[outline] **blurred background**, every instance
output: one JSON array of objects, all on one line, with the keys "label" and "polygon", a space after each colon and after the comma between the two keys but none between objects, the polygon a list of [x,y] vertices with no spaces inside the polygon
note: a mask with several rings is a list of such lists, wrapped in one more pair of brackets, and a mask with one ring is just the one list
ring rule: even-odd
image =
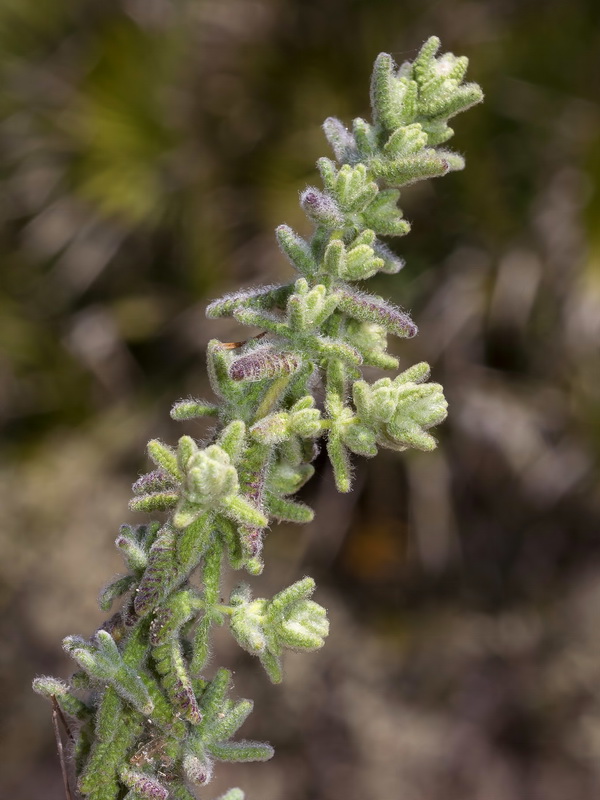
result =
[{"label": "blurred background", "polygon": [[[297,192],[317,179],[314,162],[329,151],[319,126],[326,116],[367,116],[369,70],[379,50],[412,59],[426,36],[438,34],[445,49],[471,57],[470,78],[483,84],[487,102],[456,119],[454,147],[467,156],[467,171],[405,189],[401,203],[414,232],[393,244],[408,263],[401,275],[373,280],[370,286],[411,311],[421,331],[418,339],[393,345],[404,367],[426,358],[448,395],[451,410],[435,454],[389,454],[357,465],[356,491],[338,497],[325,461],[306,492],[318,515],[313,526],[274,528],[267,539],[265,575],[252,581],[257,594],[270,594],[307,573],[318,579],[317,599],[329,608],[333,633],[321,653],[287,657],[285,683],[271,687],[257,662],[220,636],[216,661],[236,670],[236,692],[257,702],[243,733],[273,742],[277,756],[269,764],[221,766],[202,798],[241,784],[251,800],[587,800],[600,795],[600,319],[600,5],[594,0],[435,0],[2,0],[0,9],[0,422],[4,430],[0,471],[1,796],[14,800],[59,800],[63,793],[48,704],[29,690],[35,674],[69,675],[72,667],[59,645],[67,633],[90,634],[103,620],[95,601],[99,590],[122,566],[113,544],[120,523],[134,518],[127,510],[130,484],[145,467],[144,443],[154,435],[173,442],[184,430],[168,420],[171,402],[188,395],[209,397],[203,358],[208,338],[238,339],[242,330],[229,321],[206,322],[205,303],[226,290],[291,277],[271,231],[281,221],[307,233]],[[203,424],[184,427],[201,438]]]}]

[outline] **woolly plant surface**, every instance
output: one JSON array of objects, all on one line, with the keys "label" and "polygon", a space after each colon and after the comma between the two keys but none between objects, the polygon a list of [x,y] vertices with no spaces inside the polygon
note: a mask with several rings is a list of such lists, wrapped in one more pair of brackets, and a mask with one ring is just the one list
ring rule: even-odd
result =
[{"label": "woolly plant surface", "polygon": [[[362,288],[362,282],[380,272],[396,274],[404,265],[384,239],[406,235],[411,228],[398,207],[400,187],[464,168],[463,157],[445,147],[453,132],[448,120],[483,99],[478,85],[464,82],[468,59],[439,53],[440,41],[434,36],[425,43],[414,61],[396,66],[389,54],[377,57],[371,81],[372,122],[357,117],[349,129],[332,117],[323,126],[334,156],[318,161],[323,188],[308,187],[301,195],[301,206],[315,227],[308,241],[284,224],[275,231],[280,247],[298,276],[285,284],[245,289],[212,302],[206,311],[209,318],[230,317],[260,332],[243,343],[209,342],[207,363],[214,399],[184,399],[173,406],[171,416],[183,422],[207,415],[215,420],[209,441],[200,442],[185,433],[174,447],[153,439],[147,446],[153,469],[134,483],[131,509],[161,518],[122,528],[116,540],[127,569],[100,592],[99,606],[108,613],[117,600],[122,605],[92,637],[68,636],[63,645],[78,667],[69,682],[40,676],[33,687],[56,705],[72,733],[72,762],[78,793],[89,800],[192,800],[212,776],[215,762],[265,761],[274,755],[269,744],[237,738],[237,733],[252,709],[251,700],[231,698],[231,673],[225,668],[208,668],[212,627],[225,624],[240,646],[258,658],[272,682],[282,681],[282,656],[286,649],[312,651],[322,647],[329,627],[325,609],[312,599],[316,584],[307,576],[269,598],[254,597],[248,582],[239,583],[225,603],[220,595],[223,569],[261,573],[263,536],[274,521],[311,522],[313,510],[293,497],[314,474],[313,462],[324,441],[339,492],[351,491],[353,457],[375,457],[379,448],[432,450],[437,443],[429,430],[444,419],[448,410],[441,385],[429,381],[429,366],[421,362],[393,376],[367,382],[360,371],[363,365],[396,372],[399,361],[387,352],[387,336],[414,337],[418,329],[406,312]],[[232,788],[220,800],[243,800],[243,791]]]}]

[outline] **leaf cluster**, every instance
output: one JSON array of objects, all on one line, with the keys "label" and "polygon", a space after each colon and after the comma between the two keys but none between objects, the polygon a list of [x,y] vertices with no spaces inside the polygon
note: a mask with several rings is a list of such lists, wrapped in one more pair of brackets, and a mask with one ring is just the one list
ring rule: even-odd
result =
[{"label": "leaf cluster", "polygon": [[[224,603],[220,595],[224,565],[256,575],[262,571],[262,537],[272,521],[311,522],[314,511],[293,497],[312,476],[320,441],[324,439],[339,491],[350,491],[352,481],[351,455],[373,457],[379,448],[432,450],[436,441],[428,430],[445,419],[446,405],[441,386],[427,382],[429,365],[419,363],[394,377],[367,382],[360,371],[363,365],[396,370],[399,361],[387,352],[387,335],[411,339],[418,331],[407,312],[354,285],[380,272],[397,273],[404,264],[379,237],[402,236],[411,229],[397,206],[400,186],[462,168],[463,158],[441,147],[453,134],[447,120],[483,98],[477,85],[463,83],[467,60],[448,54],[437,56],[439,42],[434,36],[426,42],[415,61],[396,67],[389,55],[381,54],[375,64],[371,87],[373,123],[355,118],[351,131],[332,118],[323,127],[336,159],[318,161],[324,189],[309,187],[301,194],[300,204],[315,228],[309,241],[284,224],[275,232],[281,249],[299,276],[291,282],[235,292],[212,302],[206,311],[210,318],[227,316],[260,331],[242,343],[208,343],[208,371],[216,402],[186,398],[172,408],[172,418],[184,421],[207,415],[216,423],[208,443],[183,434],[175,448],[153,439],[147,449],[154,468],[133,484],[132,510],[163,513],[163,521],[122,528],[116,542],[128,569],[101,591],[99,603],[106,612],[120,598],[123,606],[88,640],[68,636],[63,645],[80,668],[68,685],[51,678],[37,678],[33,688],[56,702],[76,724],[74,756],[79,792],[93,800],[190,800],[189,786],[208,783],[215,761],[258,761],[270,758],[273,750],[264,743],[232,739],[252,709],[250,700],[230,700],[231,674],[221,667],[210,680],[206,676],[212,626],[226,624],[241,647],[258,657],[273,682],[281,681],[284,649],[311,651],[322,647],[329,628],[325,609],[311,599],[315,583],[307,576],[270,598],[252,598],[250,587],[242,582]],[[234,788],[221,800],[242,800],[242,793]],[[200,582],[191,579],[198,568]]]}]

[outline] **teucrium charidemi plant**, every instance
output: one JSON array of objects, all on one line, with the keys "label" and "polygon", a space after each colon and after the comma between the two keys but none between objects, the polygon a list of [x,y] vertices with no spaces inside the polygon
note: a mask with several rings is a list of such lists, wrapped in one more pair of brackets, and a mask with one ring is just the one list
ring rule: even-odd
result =
[{"label": "teucrium charidemi plant", "polygon": [[[453,135],[448,119],[483,99],[479,86],[463,82],[468,59],[447,54],[438,57],[439,41],[434,36],[425,43],[414,62],[396,67],[389,54],[376,59],[371,86],[373,123],[355,118],[351,132],[332,117],[323,126],[336,158],[317,162],[325,189],[306,188],[300,202],[315,228],[309,242],[283,224],[276,230],[280,247],[301,277],[291,283],[235,292],[208,305],[208,317],[230,316],[261,331],[241,345],[211,341],[208,347],[208,371],[217,402],[182,400],[172,408],[172,418],[184,421],[207,415],[217,423],[209,444],[182,435],[175,449],[153,439],[147,449],[155,468],[133,484],[132,510],[167,513],[163,521],[123,527],[116,541],[128,569],[101,592],[100,607],[108,612],[114,600],[124,597],[123,606],[89,640],[68,636],[63,645],[79,666],[69,684],[46,676],[33,682],[36,691],[56,700],[64,714],[75,721],[74,764],[80,793],[93,800],[190,800],[190,785],[209,782],[215,761],[252,761],[270,759],[273,750],[265,743],[232,739],[253,707],[249,700],[233,701],[229,696],[231,674],[222,667],[206,678],[212,626],[226,624],[241,647],[258,657],[273,682],[281,681],[283,649],[316,650],[329,632],[325,609],[310,599],[315,587],[307,576],[269,599],[252,597],[250,586],[242,582],[224,603],[219,593],[224,565],[256,575],[262,571],[262,538],[271,521],[311,522],[313,510],[292,497],[311,477],[319,439],[324,438],[339,491],[351,490],[351,454],[373,457],[379,448],[432,450],[436,443],[428,430],[447,416],[441,385],[427,382],[429,366],[421,362],[393,378],[385,377],[370,383],[362,378],[361,364],[396,370],[399,361],[385,351],[387,334],[411,338],[418,330],[406,312],[352,285],[379,272],[397,273],[404,264],[378,237],[406,235],[410,228],[397,206],[400,186],[463,168],[463,158],[441,146]],[[232,788],[222,799],[239,800],[244,793]],[[320,407],[315,399],[322,385],[324,399]],[[190,580],[198,567],[199,582]]]}]

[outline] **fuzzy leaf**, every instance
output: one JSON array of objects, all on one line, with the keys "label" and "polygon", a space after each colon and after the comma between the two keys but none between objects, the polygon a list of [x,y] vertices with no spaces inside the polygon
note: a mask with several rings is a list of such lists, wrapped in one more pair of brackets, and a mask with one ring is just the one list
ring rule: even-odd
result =
[{"label": "fuzzy leaf", "polygon": [[339,308],[350,316],[362,322],[371,322],[381,326],[391,333],[401,337],[410,338],[416,335],[418,328],[406,313],[375,296],[344,289],[339,289],[338,294],[338,302]]},{"label": "fuzzy leaf", "polygon": [[269,308],[277,302],[278,293],[286,288],[281,285],[270,285],[251,289],[243,290],[231,293],[210,303],[205,311],[208,318],[231,317],[237,308],[248,306],[259,308]]},{"label": "fuzzy leaf", "polygon": [[100,609],[104,611],[109,611],[115,599],[119,598],[129,590],[135,581],[135,575],[119,576],[108,584],[100,593],[98,601]]},{"label": "fuzzy leaf", "polygon": [[169,791],[159,780],[145,772],[135,770],[130,767],[123,767],[120,772],[120,776],[123,783],[135,793],[135,796],[143,800],[167,800],[169,795]]},{"label": "fuzzy leaf", "polygon": [[308,187],[302,194],[300,200],[301,205],[307,216],[315,222],[332,229],[337,228],[343,225],[344,219],[343,215],[333,198],[313,187]]},{"label": "fuzzy leaf", "polygon": [[317,270],[317,264],[311,251],[309,244],[286,225],[281,225],[276,230],[276,236],[279,244],[282,250],[296,270],[307,277],[313,275]]},{"label": "fuzzy leaf", "polygon": [[229,369],[229,375],[233,381],[258,381],[275,378],[280,376],[294,374],[300,367],[302,362],[300,357],[293,353],[276,351],[270,345],[256,348],[234,360]]},{"label": "fuzzy leaf", "polygon": [[232,593],[231,602],[234,610],[230,623],[232,633],[240,645],[249,652],[259,656],[268,674],[274,682],[279,682],[281,675],[280,657],[283,647],[307,651],[321,648],[329,629],[325,609],[308,599],[314,590],[315,584],[311,578],[305,578],[277,594],[271,601],[261,598],[252,601],[247,586]]},{"label": "fuzzy leaf", "polygon": [[158,467],[162,469],[176,480],[181,480],[181,474],[178,466],[177,455],[172,449],[157,439],[153,439],[147,444],[148,453],[150,457]]},{"label": "fuzzy leaf", "polygon": [[245,796],[244,792],[238,788],[232,788],[216,799],[219,800],[244,800]]},{"label": "fuzzy leaf", "polygon": [[190,590],[184,590],[173,593],[165,602],[163,602],[156,611],[150,627],[150,641],[153,646],[158,646],[165,643],[179,635],[179,632],[183,625],[193,617],[197,609],[194,596]]},{"label": "fuzzy leaf", "polygon": [[93,710],[73,694],[66,683],[51,677],[45,676],[34,679],[32,686],[35,692],[49,699],[56,698],[60,707],[64,712],[73,717],[80,720],[85,720],[89,718]]},{"label": "fuzzy leaf", "polygon": [[212,744],[209,748],[210,753],[218,760],[226,762],[249,762],[266,761],[272,758],[274,754],[273,748],[266,743],[244,740],[232,742]]},{"label": "fuzzy leaf", "polygon": [[357,155],[356,143],[353,136],[337,118],[329,117],[323,124],[323,129],[326,137],[334,152],[337,161],[341,163],[348,162],[352,162],[356,159]]},{"label": "fuzzy leaf", "polygon": [[167,527],[163,529],[151,548],[149,553],[148,564],[136,591],[134,602],[134,607],[137,615],[141,617],[150,612],[168,593],[173,587],[177,574],[176,540],[174,531]]},{"label": "fuzzy leaf", "polygon": [[224,498],[221,504],[224,513],[231,518],[239,523],[259,528],[265,528],[268,524],[268,520],[263,513],[252,504],[240,495],[234,495]]},{"label": "fuzzy leaf", "polygon": [[314,518],[314,511],[304,503],[287,499],[270,494],[268,498],[268,505],[269,513],[278,520],[303,524],[310,523]]},{"label": "fuzzy leaf", "polygon": [[172,509],[177,503],[179,496],[176,492],[157,492],[132,498],[129,503],[129,508],[133,511],[151,512],[152,511],[166,511]]},{"label": "fuzzy leaf", "polygon": [[349,457],[346,448],[339,435],[329,435],[327,443],[327,451],[333,469],[336,486],[338,490],[343,493],[349,492],[351,488],[352,476],[352,471]]},{"label": "fuzzy leaf", "polygon": [[174,404],[170,413],[171,418],[178,421],[184,421],[193,419],[204,416],[217,417],[219,410],[217,405],[200,400],[196,400],[191,399],[187,400],[181,400]]},{"label": "fuzzy leaf", "polygon": [[392,57],[385,53],[380,53],[376,59],[373,70],[371,84],[371,101],[373,110],[374,120],[382,125],[384,129],[393,130],[405,121],[403,101],[406,90],[394,74],[394,63]]},{"label": "fuzzy leaf", "polygon": [[172,639],[152,649],[152,654],[156,669],[161,677],[161,682],[171,702],[181,716],[196,726],[203,719],[197,702],[187,664],[183,654],[180,642],[176,639]]},{"label": "fuzzy leaf", "polygon": [[77,637],[66,637],[63,643],[64,648],[71,656],[93,679],[110,684],[121,697],[129,702],[142,714],[146,716],[152,712],[153,704],[149,695],[140,677],[130,668],[125,664],[113,639],[107,631],[100,630],[94,635],[95,642],[87,642]]},{"label": "fuzzy leaf", "polygon": [[125,562],[128,568],[135,571],[142,570],[146,567],[148,558],[146,548],[140,544],[129,528],[122,526],[121,530],[115,541],[115,545],[121,552],[125,558]]},{"label": "fuzzy leaf", "polygon": [[244,422],[240,420],[234,420],[221,431],[218,440],[218,444],[227,454],[233,463],[236,463],[240,458],[243,452],[245,443],[246,429]]}]

